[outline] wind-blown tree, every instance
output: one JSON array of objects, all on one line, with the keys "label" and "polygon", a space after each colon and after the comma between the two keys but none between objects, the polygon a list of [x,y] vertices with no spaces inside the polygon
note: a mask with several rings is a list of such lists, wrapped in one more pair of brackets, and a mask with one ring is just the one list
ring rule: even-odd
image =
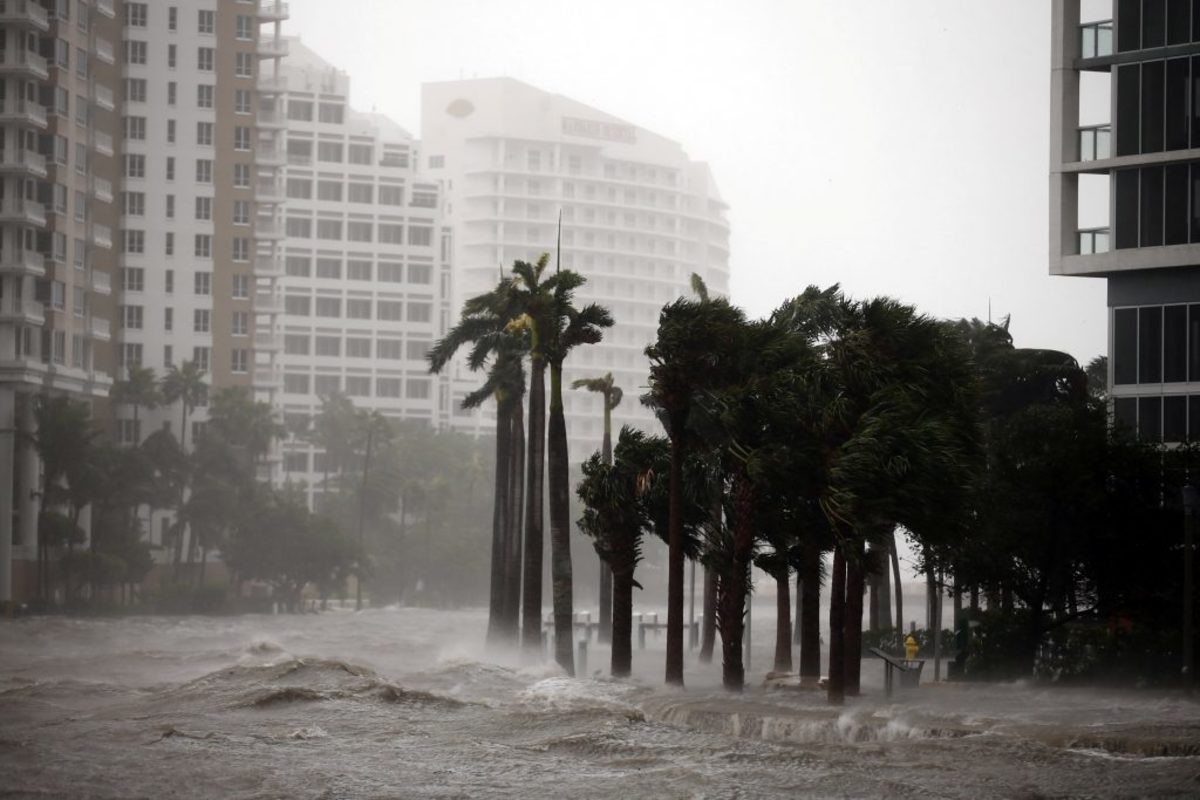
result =
[{"label": "wind-blown tree", "polygon": [[168,404],[179,403],[181,416],[180,434],[178,438],[181,449],[186,451],[188,418],[204,400],[208,388],[205,379],[206,372],[193,361],[185,361],[180,365],[171,365],[166,375],[162,377],[160,390],[164,402]]},{"label": "wind-blown tree", "polygon": [[[620,403],[623,398],[623,390],[615,384],[611,371],[602,377],[578,379],[572,382],[571,388],[577,390],[582,388],[600,394],[603,407],[603,435],[601,453],[601,464],[612,464],[612,429],[611,413]],[[599,618],[598,641],[604,643],[611,641],[612,625],[612,571],[607,561],[601,559],[600,564],[599,589]]]},{"label": "wind-blown tree", "polygon": [[664,418],[671,445],[668,548],[668,598],[667,643],[665,678],[668,684],[683,684],[684,521],[683,466],[690,439],[688,421],[697,395],[723,385],[728,364],[736,355],[736,349],[729,346],[745,323],[744,313],[723,298],[699,301],[680,299],[665,306],[660,314],[657,340],[645,350],[650,362],[650,391],[644,401],[658,410]]},{"label": "wind-blown tree", "polygon": [[115,403],[127,405],[132,408],[135,433],[135,445],[141,442],[139,413],[141,408],[154,409],[163,401],[158,381],[152,368],[131,365],[126,369],[126,378],[115,383],[112,390],[112,397]]},{"label": "wind-blown tree", "polygon": [[251,466],[257,465],[269,453],[272,443],[286,434],[286,429],[280,421],[274,408],[267,402],[255,400],[247,387],[231,387],[217,391],[212,397],[209,410],[209,429],[218,432],[226,444],[242,448],[248,457]]},{"label": "wind-blown tree", "polygon": [[336,391],[321,397],[321,410],[314,416],[310,436],[313,443],[324,450],[323,469],[323,492],[327,495],[332,495],[336,479],[338,493],[348,488],[342,479],[344,472],[350,469],[355,457],[359,424],[358,411],[350,398]]}]

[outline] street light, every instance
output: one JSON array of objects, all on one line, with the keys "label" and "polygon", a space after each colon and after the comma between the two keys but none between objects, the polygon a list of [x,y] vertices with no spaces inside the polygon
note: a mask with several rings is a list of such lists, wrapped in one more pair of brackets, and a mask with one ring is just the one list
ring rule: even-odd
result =
[{"label": "street light", "polygon": [[1194,563],[1194,530],[1197,511],[1200,507],[1200,490],[1195,486],[1190,484],[1183,487],[1182,496],[1184,511],[1184,575],[1183,598],[1183,657],[1182,674],[1184,685],[1190,689],[1194,681],[1194,626],[1193,621],[1194,599],[1193,593]]}]

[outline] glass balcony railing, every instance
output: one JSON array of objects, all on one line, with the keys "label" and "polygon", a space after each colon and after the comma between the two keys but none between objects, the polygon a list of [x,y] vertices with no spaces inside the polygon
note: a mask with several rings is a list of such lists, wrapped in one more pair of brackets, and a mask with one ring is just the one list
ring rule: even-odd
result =
[{"label": "glass balcony railing", "polygon": [[1091,255],[1109,252],[1111,230],[1107,227],[1098,228],[1080,229],[1078,233],[1079,255]]},{"label": "glass balcony railing", "polygon": [[1111,149],[1112,128],[1110,123],[1101,125],[1082,126],[1078,129],[1079,143],[1079,161],[1090,161],[1110,158],[1112,154]]},{"label": "glass balcony railing", "polygon": [[1081,47],[1081,57],[1085,59],[1105,57],[1113,55],[1113,27],[1112,20],[1107,20],[1080,25]]}]

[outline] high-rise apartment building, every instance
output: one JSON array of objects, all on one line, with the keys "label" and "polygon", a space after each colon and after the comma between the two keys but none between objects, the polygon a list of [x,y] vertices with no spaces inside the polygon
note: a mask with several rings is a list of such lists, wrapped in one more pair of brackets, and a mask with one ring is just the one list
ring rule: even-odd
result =
[{"label": "high-rise apartment building", "polygon": [[[580,303],[596,302],[610,308],[616,323],[600,345],[581,348],[566,361],[565,381],[612,372],[626,399],[613,413],[614,424],[653,429],[658,423],[638,401],[648,382],[648,364],[643,351],[655,338],[662,305],[690,292],[690,275],[699,274],[714,295],[728,294],[729,228],[724,205],[707,165],[690,160],[680,144],[578,102],[508,78],[429,83],[422,89],[422,170],[446,184],[446,222],[454,228],[454,313],[465,299],[494,287],[499,271],[518,259],[534,261],[541,252],[555,253],[557,221],[562,214],[562,266],[578,271],[589,280],[577,295]],[[572,459],[580,462],[598,447],[602,432],[602,401],[592,393],[567,391],[564,401]],[[480,414],[463,413],[458,406],[464,391],[481,380],[459,368],[455,375],[454,425],[466,429],[491,427],[495,409],[485,407]]]},{"label": "high-rise apartment building", "polygon": [[85,399],[105,396],[111,383],[110,328],[112,309],[115,154],[111,131],[118,127],[116,111],[119,72],[115,62],[119,32],[112,0],[61,0],[39,3],[29,0],[5,0],[0,5],[0,602],[31,595],[38,534],[39,463],[29,438],[34,432],[33,397],[39,393],[68,394]]},{"label": "high-rise apartment building", "polygon": [[[349,107],[349,78],[297,41],[292,41],[283,76],[286,83],[286,202],[282,324],[282,406],[286,419],[310,418],[319,411],[322,398],[341,391],[359,407],[378,410],[387,417],[421,420],[443,428],[449,416],[449,378],[428,375],[425,355],[434,340],[445,332],[449,314],[450,234],[442,227],[441,186],[417,175],[417,148],[410,134],[382,115],[360,113]],[[324,454],[301,437],[291,437],[284,445],[284,478],[307,485],[312,504],[319,505]]]},{"label": "high-rise apartment building", "polygon": [[[1050,274],[1103,278],[1107,280],[1109,315],[1109,383],[1115,421],[1137,431],[1144,440],[1173,442],[1200,438],[1200,156],[1200,3],[1195,0],[1114,0],[1099,19],[1081,19],[1081,0],[1054,0],[1052,6],[1050,240]],[[1100,226],[1082,217],[1090,204],[1107,212]],[[1108,120],[1099,125],[1081,125],[1081,114]]]}]

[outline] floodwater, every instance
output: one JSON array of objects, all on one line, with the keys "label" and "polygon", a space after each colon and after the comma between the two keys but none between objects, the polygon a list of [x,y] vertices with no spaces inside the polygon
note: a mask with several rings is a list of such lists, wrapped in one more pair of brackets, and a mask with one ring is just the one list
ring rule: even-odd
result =
[{"label": "floodwater", "polygon": [[[569,680],[551,666],[490,658],[482,653],[484,613],[391,608],[292,616],[85,619],[35,618],[0,623],[0,796],[50,798],[578,798],[973,797],[1200,797],[1200,705],[1178,694],[1050,689],[1027,685],[927,686],[887,701],[882,695],[880,661],[864,661],[865,696],[841,710],[829,709],[816,694],[754,688],[738,698],[719,691],[719,665],[700,665],[689,653],[686,691],[661,688],[662,639],[635,653],[636,681],[616,682],[603,678],[609,654],[593,645],[588,664],[591,677]],[[750,678],[758,684],[769,663],[769,637],[763,615]]]}]

